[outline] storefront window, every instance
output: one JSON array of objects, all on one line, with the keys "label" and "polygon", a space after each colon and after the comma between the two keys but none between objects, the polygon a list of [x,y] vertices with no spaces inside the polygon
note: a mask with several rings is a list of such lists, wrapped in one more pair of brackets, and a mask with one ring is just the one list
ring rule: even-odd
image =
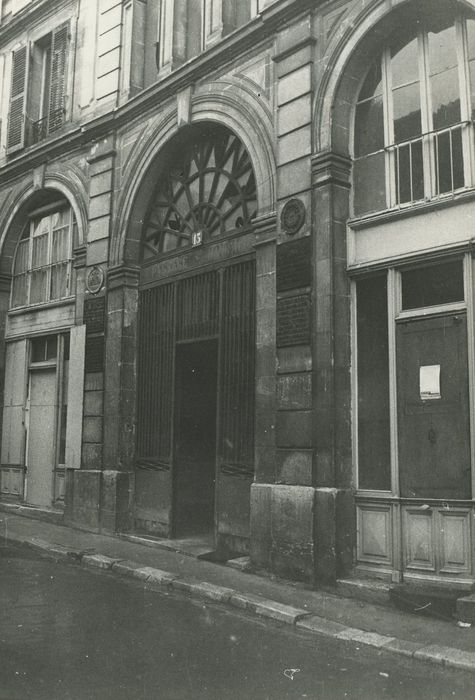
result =
[{"label": "storefront window", "polygon": [[389,398],[389,370],[387,288],[386,274],[357,281],[357,369],[358,391],[358,485],[360,489],[371,490],[391,490]]}]

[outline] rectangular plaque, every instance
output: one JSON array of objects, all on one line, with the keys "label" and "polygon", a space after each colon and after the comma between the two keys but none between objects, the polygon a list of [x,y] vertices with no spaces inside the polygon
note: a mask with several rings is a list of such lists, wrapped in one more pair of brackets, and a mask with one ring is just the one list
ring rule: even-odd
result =
[{"label": "rectangular plaque", "polygon": [[277,300],[277,346],[280,347],[305,344],[310,343],[310,331],[311,329],[310,316],[311,303],[309,295],[299,295]]},{"label": "rectangular plaque", "polygon": [[102,372],[104,365],[104,349],[105,341],[104,336],[99,336],[95,337],[86,337],[85,356],[85,372]]},{"label": "rectangular plaque", "polygon": [[105,296],[100,297],[89,298],[84,301],[84,312],[83,317],[87,334],[100,333],[104,333],[105,329]]},{"label": "rectangular plaque", "polygon": [[311,286],[311,241],[310,237],[304,237],[291,242],[285,243],[277,246],[276,277],[277,291],[280,292],[292,289]]}]

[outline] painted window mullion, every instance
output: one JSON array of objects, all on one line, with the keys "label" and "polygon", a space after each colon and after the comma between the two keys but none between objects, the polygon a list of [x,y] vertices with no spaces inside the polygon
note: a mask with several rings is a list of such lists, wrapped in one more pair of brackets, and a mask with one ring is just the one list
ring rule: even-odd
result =
[{"label": "painted window mullion", "polygon": [[[392,93],[392,84],[391,65],[390,50],[387,48],[383,51],[382,58],[383,106],[384,140],[386,147],[393,145],[395,140],[394,131],[394,115]],[[396,166],[396,150],[392,148],[386,150],[385,167],[386,189],[386,202],[387,206],[392,207],[396,205],[397,201],[397,185],[396,181],[397,177]]]},{"label": "painted window mullion", "polygon": [[[458,17],[455,23],[457,59],[458,66],[461,119],[462,123],[471,121],[471,104],[470,73],[468,59],[468,41],[466,25],[466,21],[462,18]],[[473,125],[461,127],[464,176],[465,187],[473,185],[474,160],[474,145]]]},{"label": "painted window mullion", "polygon": [[31,221],[30,225],[29,246],[28,263],[28,267],[29,273],[28,271],[27,292],[27,300],[28,306],[31,302],[31,284],[33,272],[32,273],[33,263],[33,239],[34,225],[34,221]]},{"label": "painted window mullion", "polygon": [[[418,37],[419,71],[420,83],[421,121],[422,134],[426,134],[432,131],[433,126],[432,113],[428,59],[428,38],[426,32],[419,32]],[[437,164],[433,154],[435,153],[435,135],[430,135],[423,137],[423,164],[424,194],[426,198],[431,198],[436,192],[436,176]]]},{"label": "painted window mullion", "polygon": [[52,262],[53,228],[53,215],[49,215],[48,238],[47,254],[46,265],[46,297],[45,301],[49,301],[51,296],[51,284]]}]

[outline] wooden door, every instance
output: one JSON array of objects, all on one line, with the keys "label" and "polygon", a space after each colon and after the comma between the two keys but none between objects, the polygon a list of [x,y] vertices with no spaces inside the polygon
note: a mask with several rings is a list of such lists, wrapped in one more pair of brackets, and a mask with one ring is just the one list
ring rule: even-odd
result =
[{"label": "wooden door", "polygon": [[399,467],[400,493],[404,498],[471,499],[471,469],[467,343],[467,326],[465,313],[402,322],[397,324],[397,368]]},{"label": "wooden door", "polygon": [[30,372],[29,395],[29,415],[28,438],[27,467],[27,501],[33,505],[51,507],[53,498],[53,478],[56,455],[56,424],[57,402],[56,368]]}]

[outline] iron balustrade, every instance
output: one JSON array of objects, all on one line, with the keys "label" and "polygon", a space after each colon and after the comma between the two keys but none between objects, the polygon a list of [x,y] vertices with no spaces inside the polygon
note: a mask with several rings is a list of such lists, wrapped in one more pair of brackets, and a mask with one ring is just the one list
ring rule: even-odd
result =
[{"label": "iron balustrade", "polygon": [[474,186],[474,137],[472,121],[463,121],[441,129],[435,129],[406,140],[391,144],[371,153],[354,159],[355,216],[390,209],[405,208],[419,202],[442,199]]},{"label": "iron balustrade", "polygon": [[384,150],[393,159],[395,195],[395,206],[409,205],[427,199],[433,200],[451,194],[473,184],[473,177],[471,182],[466,182],[464,159],[470,157],[472,147],[464,146],[464,140],[473,143],[473,121],[464,121],[442,129],[428,131],[415,138],[387,146]]},{"label": "iron balustrade", "polygon": [[57,130],[63,125],[65,112],[64,108],[60,108],[54,111],[50,111],[48,115],[38,120],[33,120],[27,115],[25,115],[25,135],[26,145],[29,146],[34,145],[45,139],[50,134]]}]

